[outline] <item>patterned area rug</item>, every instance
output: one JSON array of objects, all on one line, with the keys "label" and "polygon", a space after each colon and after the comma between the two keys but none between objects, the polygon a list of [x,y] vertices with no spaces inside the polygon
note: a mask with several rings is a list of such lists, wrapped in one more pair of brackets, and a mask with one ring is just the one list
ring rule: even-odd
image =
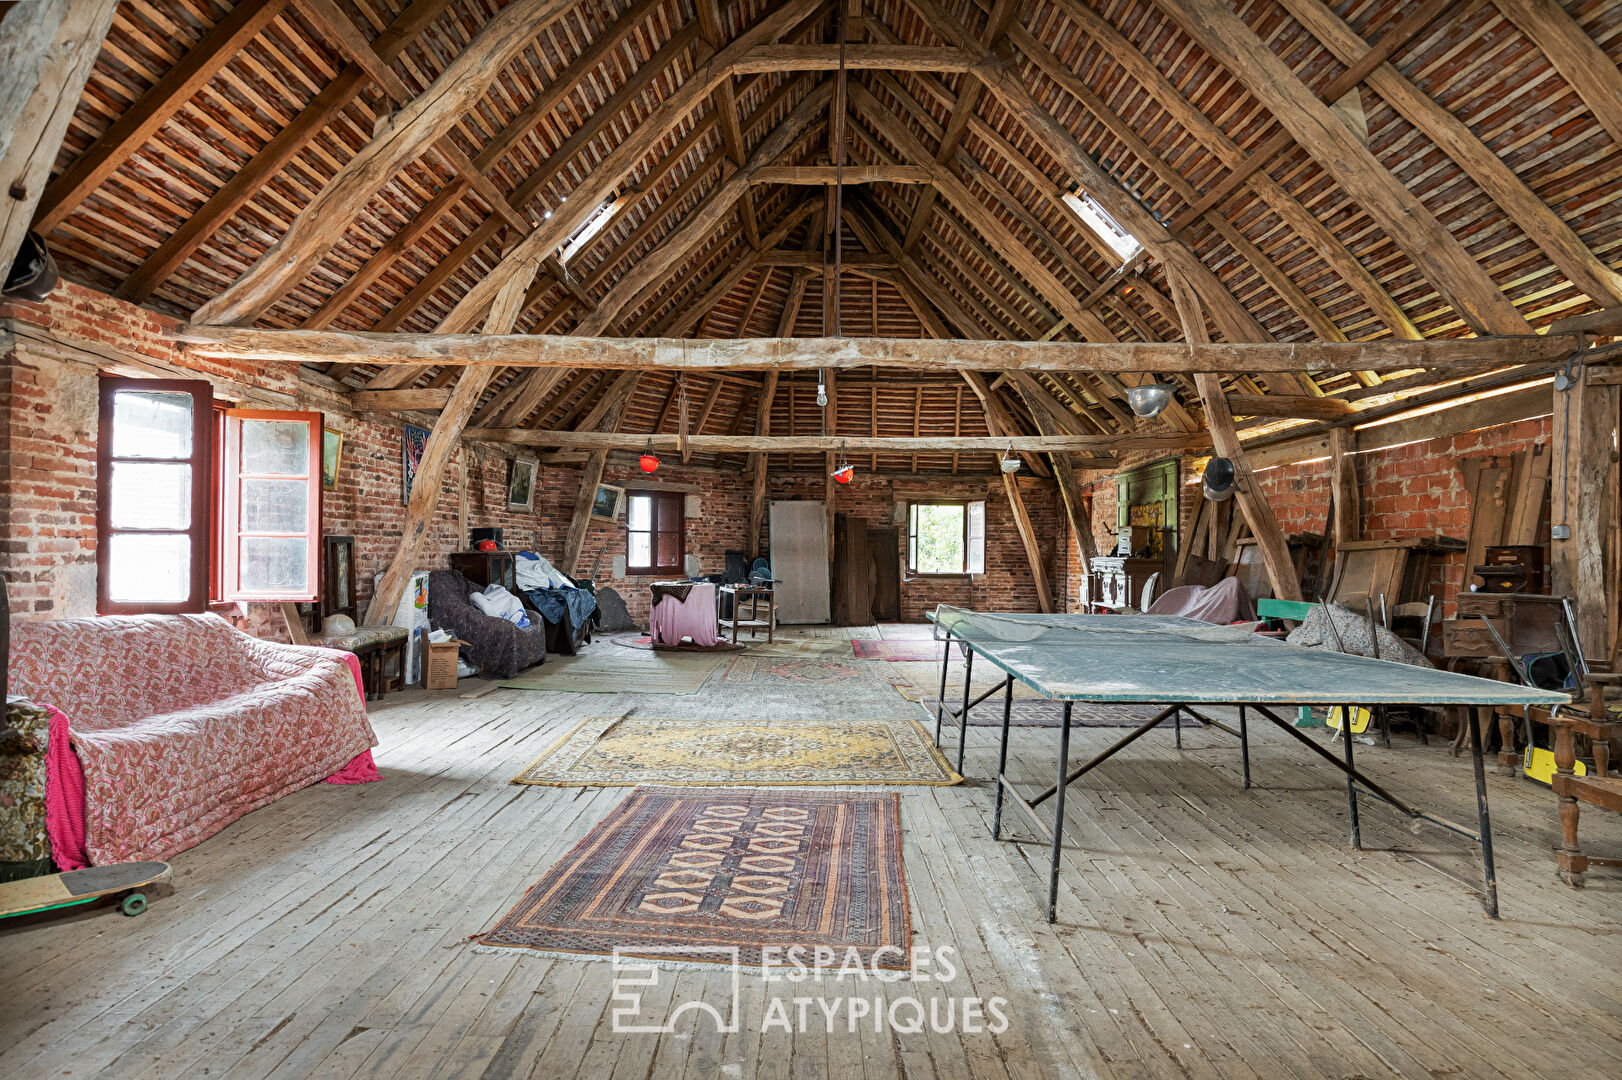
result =
[{"label": "patterned area rug", "polygon": [[[778,657],[851,659],[853,655],[848,639],[784,639],[780,634],[776,641],[768,643],[764,638],[748,642],[750,655],[765,657]],[[748,640],[740,637],[740,642]]]},{"label": "patterned area rug", "polygon": [[932,623],[880,623],[877,627],[882,638],[890,640],[899,640],[934,639],[934,627]]},{"label": "patterned area rug", "polygon": [[[903,696],[912,701],[921,701],[938,697],[940,693],[941,663],[937,662],[894,662],[883,665],[883,669],[889,680]],[[971,687],[971,698],[995,686],[1000,687],[1003,680],[1002,672],[977,656]],[[954,660],[949,666],[947,682],[947,700],[961,700],[964,682],[965,664]],[[1048,700],[1024,684],[1016,681],[1014,691],[1015,700]]]},{"label": "patterned area rug", "polygon": [[659,694],[694,694],[724,661],[724,657],[708,651],[702,654],[604,647],[588,649],[576,657],[548,657],[545,662],[501,683],[502,687],[566,692],[614,694],[628,692]]},{"label": "patterned area rug", "polygon": [[[1155,715],[1163,707],[1123,704],[1099,704],[1076,702],[1072,711],[1072,727],[1137,727]],[[1062,703],[1041,699],[1033,700],[1016,698],[1010,711],[1010,725],[1024,727],[1060,727],[1062,722]],[[973,707],[969,714],[970,726],[1001,727],[1003,699],[1000,694]],[[931,698],[922,703],[933,717],[937,707],[937,699]],[[961,706],[961,696],[954,700],[949,697],[948,704],[955,708]],[[949,714],[945,722],[947,727],[953,727],[957,721]],[[1174,722],[1169,717],[1162,723],[1169,728]]]},{"label": "patterned area rug", "polygon": [[640,788],[626,798],[543,877],[482,941],[484,945],[592,955],[633,955],[659,960],[722,963],[760,964],[762,946],[831,947],[841,959],[854,947],[867,965],[905,969],[911,930],[901,849],[898,795]]},{"label": "patterned area rug", "polygon": [[749,655],[741,656],[731,662],[721,677],[724,681],[760,684],[767,683],[823,684],[859,682],[875,684],[882,683],[865,662],[851,658],[848,650],[844,657],[803,658],[755,655],[752,650]]},{"label": "patterned area rug", "polygon": [[898,784],[947,786],[961,782],[914,718],[779,721],[763,720],[588,717],[517,775],[512,783],[548,786],[629,786],[639,784],[770,786]]},{"label": "patterned area rug", "polygon": [[654,646],[650,635],[632,633],[617,636],[610,639],[614,645],[645,651],[670,652],[724,653],[742,652],[746,646],[742,644],[734,645],[729,641],[722,641],[712,646],[697,645],[685,640],[677,645],[666,645]]},{"label": "patterned area rug", "polygon": [[946,643],[927,639],[912,638],[897,640],[870,640],[852,639],[853,654],[859,659],[899,662],[930,662],[939,663],[943,656]]}]

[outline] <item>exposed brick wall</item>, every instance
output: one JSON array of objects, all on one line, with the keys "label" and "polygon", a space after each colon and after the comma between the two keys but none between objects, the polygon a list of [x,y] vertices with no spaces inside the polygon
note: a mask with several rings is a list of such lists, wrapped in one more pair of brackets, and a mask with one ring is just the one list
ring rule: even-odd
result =
[{"label": "exposed brick wall", "polygon": [[[1550,441],[1552,418],[1544,417],[1354,455],[1360,487],[1362,537],[1370,541],[1441,535],[1467,540],[1472,510],[1459,463],[1462,459],[1508,455]],[[1263,470],[1257,476],[1284,533],[1323,534],[1329,507],[1329,460],[1324,459]],[[1094,535],[1102,554],[1115,543],[1116,493],[1114,473],[1086,473],[1086,479],[1093,494]],[[1433,561],[1431,584],[1449,617],[1468,570],[1462,551]],[[1197,479],[1191,455],[1182,459],[1181,536],[1188,536],[1195,502],[1189,479]],[[1121,472],[1160,459],[1154,452],[1122,457]],[[1079,582],[1082,569],[1079,558],[1072,554],[1070,573]],[[1539,543],[1549,542],[1547,521],[1541,527]]]},{"label": "exposed brick wall", "polygon": [[[14,617],[47,619],[95,613],[97,365],[27,352],[0,357],[0,415],[4,421],[0,486],[7,526],[5,573]],[[236,385],[296,396],[300,385],[290,365],[197,362],[178,353],[164,336],[175,321],[77,285],[63,284],[44,304],[0,303],[0,317],[47,329],[112,365],[122,359],[149,360],[192,370],[222,386]],[[468,546],[458,528],[464,455],[469,459],[466,527],[501,526],[509,548],[531,548],[559,562],[581,474],[575,466],[541,466],[532,510],[509,510],[505,499],[509,455],[485,447],[473,452],[464,447],[453,454],[419,566],[444,567],[448,553]],[[357,600],[363,612],[372,596],[372,582],[394,552],[403,520],[401,424],[329,414],[325,423],[345,436],[336,490],[323,492],[323,534],[355,536]],[[939,601],[986,609],[1035,610],[1035,586],[999,479],[979,477],[950,481],[896,479],[907,490],[987,500],[987,573],[972,579],[925,579],[903,584],[903,617],[918,620]],[[693,487],[700,506],[686,529],[686,551],[699,557],[701,573],[720,573],[728,550],[745,550],[750,488],[738,471],[666,464],[650,479],[631,460],[612,459],[603,480],[632,490],[641,482]],[[634,617],[645,622],[649,598],[646,578],[613,575],[614,556],[625,554],[623,523],[592,522],[577,569],[620,591]],[[1065,523],[1054,487],[1026,483],[1023,495],[1047,560],[1055,596],[1068,595],[1064,563]],[[838,507],[876,524],[891,522],[896,494],[890,478],[863,476],[839,492]],[[822,498],[821,472],[773,477],[770,498]],[[243,628],[267,637],[285,636],[274,605],[252,605]]]}]

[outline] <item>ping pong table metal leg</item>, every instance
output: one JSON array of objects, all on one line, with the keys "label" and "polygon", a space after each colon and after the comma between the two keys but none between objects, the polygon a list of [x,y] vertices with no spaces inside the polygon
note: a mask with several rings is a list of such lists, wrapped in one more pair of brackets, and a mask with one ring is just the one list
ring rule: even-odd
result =
[{"label": "ping pong table metal leg", "polygon": [[938,692],[934,744],[938,750],[940,744],[942,718],[946,707],[944,697],[948,677],[952,631],[948,629],[943,648],[943,658],[939,694]]},{"label": "ping pong table metal leg", "polygon": [[[962,774],[966,747],[967,719],[969,711],[973,704],[970,700],[972,673],[973,652],[971,649],[966,659],[965,678],[963,696],[963,705],[958,717],[960,730],[959,735],[959,746],[957,758],[957,773]],[[944,709],[944,700],[941,707]]]},{"label": "ping pong table metal leg", "polygon": [[1182,710],[1179,706],[1173,713],[1175,729],[1175,744],[1178,749],[1183,749],[1182,732]]},{"label": "ping pong table metal leg", "polygon": [[1248,740],[1248,732],[1247,709],[1243,704],[1238,707],[1243,771],[1243,787],[1248,790],[1251,786],[1251,776]]},{"label": "ping pong table metal leg", "polygon": [[1013,678],[1009,675],[1005,680],[1004,686],[1005,692],[1000,746],[996,777],[994,808],[993,833],[994,839],[1000,840],[1000,827],[1004,790],[1004,777],[1006,766],[1013,694]]},{"label": "ping pong table metal leg", "polygon": [[1353,746],[1355,741],[1351,734],[1351,719],[1355,714],[1355,706],[1345,705],[1343,709],[1344,730],[1346,737],[1343,741],[1347,788],[1349,803],[1349,817],[1351,846],[1355,849],[1361,850],[1360,822],[1357,796]]},{"label": "ping pong table metal leg", "polygon": [[1063,820],[1065,808],[1066,782],[1072,710],[1072,702],[1067,700],[1064,704],[1058,758],[1057,781],[1050,867],[1050,876],[1046,922],[1052,923],[1056,921],[1056,902],[1061,860]]},{"label": "ping pong table metal leg", "polygon": [[1468,714],[1472,748],[1472,761],[1477,797],[1479,842],[1481,847],[1484,882],[1483,906],[1488,916],[1493,919],[1499,919],[1499,910],[1483,756],[1481,746],[1481,736],[1476,709],[1467,706],[1464,711]]}]

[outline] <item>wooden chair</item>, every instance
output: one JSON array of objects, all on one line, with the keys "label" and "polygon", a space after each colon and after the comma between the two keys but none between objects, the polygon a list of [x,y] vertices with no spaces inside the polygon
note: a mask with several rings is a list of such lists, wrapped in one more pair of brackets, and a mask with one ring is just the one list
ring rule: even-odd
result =
[{"label": "wooden chair", "polygon": [[[1622,721],[1612,719],[1604,703],[1604,688],[1622,684],[1622,673],[1589,672],[1587,679],[1591,686],[1588,714],[1572,713],[1537,717],[1550,725],[1553,736],[1556,772],[1552,779],[1552,786],[1558,799],[1558,811],[1562,832],[1562,843],[1556,858],[1559,875],[1571,887],[1581,887],[1588,865],[1622,866],[1622,858],[1604,858],[1583,854],[1578,845],[1578,827],[1581,803],[1585,802],[1613,812],[1622,813],[1622,777],[1609,773],[1609,741],[1622,732]],[[1575,774],[1575,738],[1579,734],[1592,740],[1593,771],[1584,777]]]}]

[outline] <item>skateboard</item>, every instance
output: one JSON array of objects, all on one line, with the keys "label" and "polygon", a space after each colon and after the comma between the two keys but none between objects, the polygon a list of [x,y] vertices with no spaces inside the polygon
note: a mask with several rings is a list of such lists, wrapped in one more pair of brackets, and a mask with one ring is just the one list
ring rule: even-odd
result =
[{"label": "skateboard", "polygon": [[172,872],[168,863],[152,861],[113,864],[36,877],[0,884],[0,918],[85,904],[103,897],[118,895],[119,909],[125,916],[137,916],[146,909],[147,901],[140,888],[171,880]]}]

